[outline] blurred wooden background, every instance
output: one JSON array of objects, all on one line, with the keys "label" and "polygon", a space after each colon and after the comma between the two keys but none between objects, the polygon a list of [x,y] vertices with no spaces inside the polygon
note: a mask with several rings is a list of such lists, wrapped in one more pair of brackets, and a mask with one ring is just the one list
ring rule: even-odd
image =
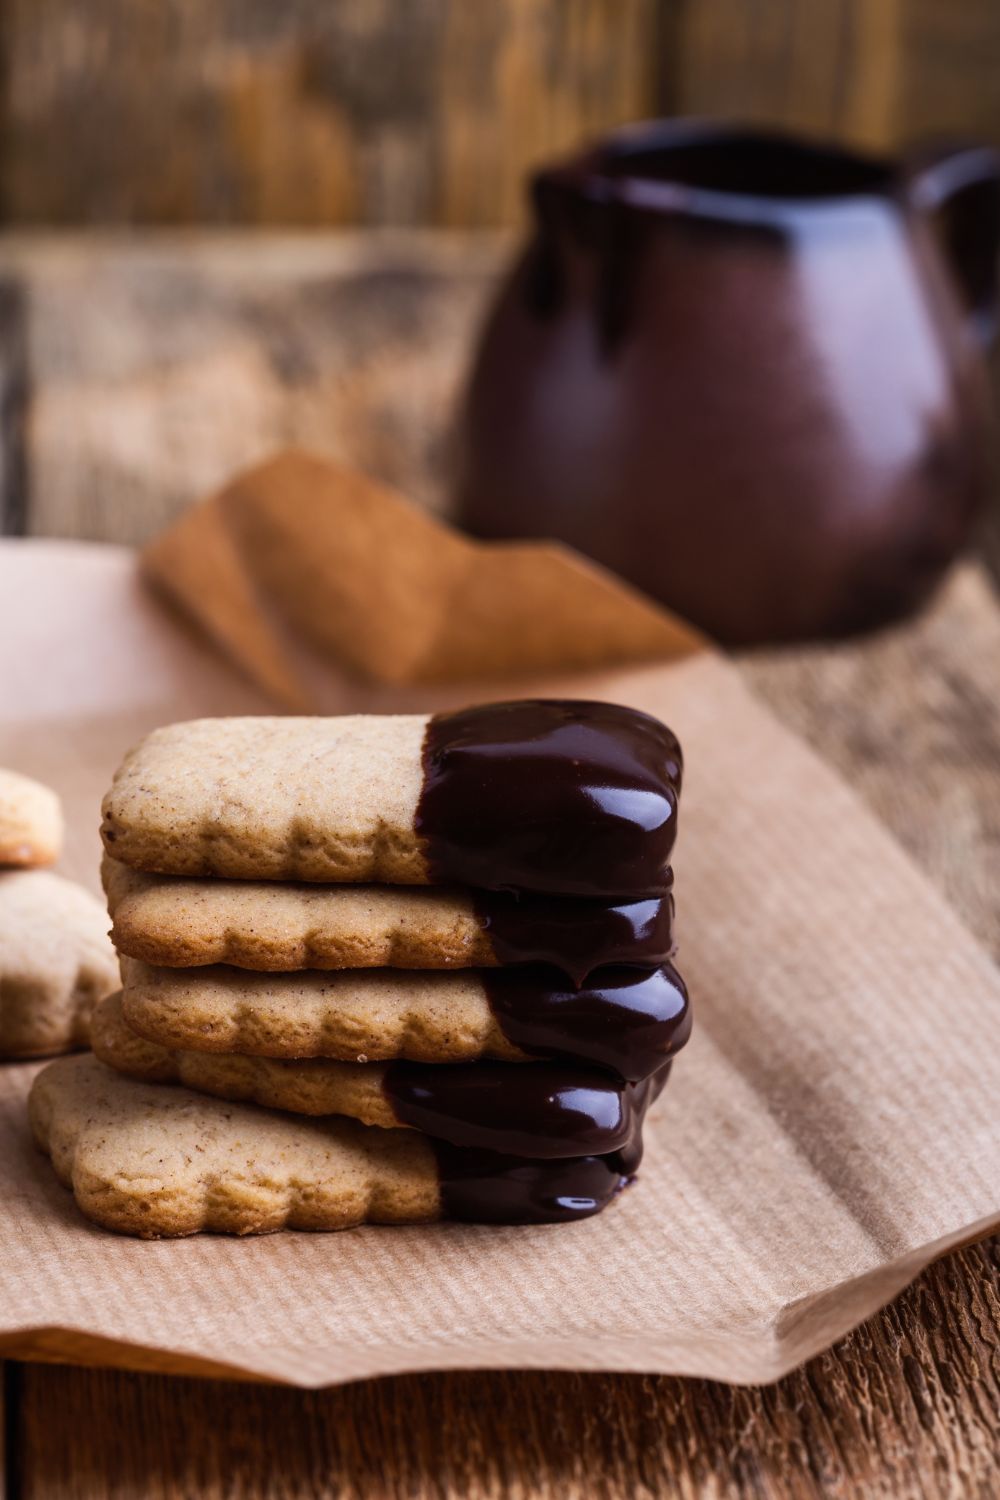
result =
[{"label": "blurred wooden background", "polygon": [[0,306],[0,530],[141,543],[191,500],[281,443],[300,442],[355,464],[439,507],[448,503],[448,421],[476,329],[523,212],[524,176],[534,165],[622,122],[665,112],[699,112],[775,122],[881,149],[930,133],[973,133],[1000,141],[1000,5],[992,0],[425,0],[43,0],[0,0]]},{"label": "blurred wooden background", "polygon": [[175,0],[4,0],[0,13],[4,78],[0,127],[0,215],[13,225],[428,225],[479,229],[518,221],[524,174],[531,164],[623,121],[668,112],[704,112],[782,123],[880,149],[928,132],[973,132],[1000,142],[1000,5],[987,0],[489,0]]}]

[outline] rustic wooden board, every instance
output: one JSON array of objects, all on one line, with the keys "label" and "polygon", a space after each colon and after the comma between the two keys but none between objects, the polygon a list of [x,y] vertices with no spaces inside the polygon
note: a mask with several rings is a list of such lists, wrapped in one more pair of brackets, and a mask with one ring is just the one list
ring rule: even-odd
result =
[{"label": "rustic wooden board", "polygon": [[857,4],[850,0],[818,0],[806,6],[799,0],[761,0],[751,8],[737,0],[703,0],[682,8],[678,42],[675,103],[680,112],[717,114],[839,137],[870,147],[885,146],[899,135],[895,91],[901,43],[901,7],[893,0],[875,5]]},{"label": "rustic wooden board", "polygon": [[209,492],[238,469],[291,442],[341,458],[439,508],[446,501],[449,422],[473,334],[508,245],[492,236],[470,240],[420,233],[387,235],[271,236],[212,235],[154,237],[137,243],[126,237],[8,237],[0,242],[0,276],[10,292],[12,338],[0,341],[0,398],[6,383],[30,452],[30,507],[26,509],[23,478],[0,471],[0,509],[9,530],[135,543],[148,539],[193,498]]},{"label": "rustic wooden board", "polygon": [[988,0],[969,0],[953,6],[929,0],[760,0],[750,7],[741,0],[697,0],[679,7],[672,88],[664,101],[678,111],[741,118],[826,135],[874,150],[894,149],[922,135],[962,133],[1000,142],[1000,101],[995,84],[1000,51],[1000,11]]},{"label": "rustic wooden board", "polygon": [[311,0],[246,0],[240,4],[205,4],[203,0],[88,0],[85,27],[74,0],[9,0],[3,9],[4,127],[0,161],[0,200],[6,222],[65,224],[451,224],[471,227],[516,222],[522,213],[523,173],[538,159],[567,149],[579,138],[655,111],[658,0],[497,0],[486,6],[455,0],[345,0],[323,6]]},{"label": "rustic wooden board", "polygon": [[[686,1496],[985,1497],[995,1495],[1000,1403],[1000,1241],[993,1240],[934,1266],[896,1304],[804,1370],[763,1392],[661,1378],[513,1374],[454,1375],[387,1381],[317,1394],[38,1366],[14,1366],[7,1383],[8,1496],[346,1495],[629,1496],[637,1492]],[[135,540],[257,446],[297,437],[360,464],[441,506],[446,493],[446,417],[502,246],[320,239],[126,246],[20,243],[2,256],[17,333],[4,377],[23,480],[6,489],[13,516],[32,530]],[[985,574],[971,566],[957,572],[925,618],[870,642],[746,658],[743,670],[776,711],[844,771],[996,953],[1000,951],[1000,613]]]},{"label": "rustic wooden board", "polygon": [[674,111],[739,117],[834,135],[873,148],[893,147],[921,132],[966,132],[1000,142],[1000,13],[991,0],[876,0],[535,0],[495,0],[487,6],[452,0],[345,0],[323,7],[310,0],[209,5],[200,0],[89,0],[84,29],[75,0],[8,0],[2,11],[3,68],[0,209],[5,222],[62,224],[439,225],[468,228],[518,223],[523,213],[523,176],[532,165],[625,121]]},{"label": "rustic wooden board", "polygon": [[1000,1241],[955,1256],[928,1272],[890,1309],[822,1358],[773,1387],[761,1391],[659,1377],[510,1373],[393,1378],[312,1394],[273,1388],[40,1366],[21,1366],[10,1494],[26,1500],[179,1500],[183,1497],[387,1497],[588,1497],[677,1496],[684,1500],[754,1496],[764,1500],[854,1500],[855,1496],[900,1500],[934,1497],[991,1500],[996,1493],[997,1423],[1000,1406]]}]

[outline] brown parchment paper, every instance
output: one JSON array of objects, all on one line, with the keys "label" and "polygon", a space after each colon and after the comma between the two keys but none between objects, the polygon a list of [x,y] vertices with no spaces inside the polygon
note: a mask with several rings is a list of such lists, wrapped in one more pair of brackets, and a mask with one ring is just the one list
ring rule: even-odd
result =
[{"label": "brown parchment paper", "polygon": [[[896,1293],[931,1257],[1000,1223],[1000,1157],[995,1107],[1000,1094],[1000,978],[933,888],[829,768],[753,700],[725,660],[702,651],[670,663],[546,680],[544,689],[610,697],[664,716],[682,736],[687,768],[677,866],[680,961],[695,1003],[696,1032],[651,1123],[640,1181],[601,1217],[572,1227],[499,1229],[449,1226],[147,1243],[116,1238],[83,1222],[29,1139],[23,1106],[35,1065],[0,1068],[0,1353],[271,1379],[313,1386],[391,1372],[468,1367],[530,1367],[679,1372],[743,1382],[769,1381],[830,1343]],[[154,724],[194,714],[256,711],[271,703],[139,585],[134,557],[123,550],[64,543],[0,543],[0,761],[48,779],[66,798],[72,830],[64,868],[97,888],[99,798],[125,746]],[[326,667],[325,708],[389,708],[504,695],[518,684],[439,689],[355,686]]]}]

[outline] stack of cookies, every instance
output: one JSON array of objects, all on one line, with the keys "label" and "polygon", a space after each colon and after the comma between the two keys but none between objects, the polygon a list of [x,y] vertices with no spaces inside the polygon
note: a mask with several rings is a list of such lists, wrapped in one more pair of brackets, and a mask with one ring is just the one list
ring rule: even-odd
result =
[{"label": "stack of cookies", "polygon": [[146,1235],[415,1221],[446,1217],[489,1223],[575,1220],[603,1208],[637,1172],[644,1119],[690,1029],[687,996],[673,965],[671,873],[682,758],[675,737],[654,718],[611,704],[529,700],[430,716],[202,720],[158,730],[127,756],[104,803],[105,883],[124,988],[99,1006],[91,1033],[95,1057],[57,1062],[37,1080],[31,1108],[36,1135],[87,1214],[112,1227]]}]

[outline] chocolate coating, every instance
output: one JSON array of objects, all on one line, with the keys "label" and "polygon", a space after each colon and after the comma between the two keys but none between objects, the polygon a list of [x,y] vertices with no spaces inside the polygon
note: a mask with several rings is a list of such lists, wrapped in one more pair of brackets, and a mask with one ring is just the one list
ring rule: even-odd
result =
[{"label": "chocolate coating", "polygon": [[642,1159],[642,1116],[664,1085],[670,1065],[640,1089],[643,1096],[635,1105],[637,1121],[629,1141],[620,1149],[605,1155],[591,1154],[553,1160],[536,1160],[480,1149],[470,1149],[440,1140],[432,1141],[438,1165],[443,1210],[447,1218],[469,1222],[527,1224],[566,1222],[588,1217],[602,1210],[633,1179]]},{"label": "chocolate coating", "polygon": [[403,1061],[388,1065],[382,1087],[399,1121],[450,1144],[536,1159],[608,1154],[628,1146],[639,1133],[648,1103],[661,1091],[668,1067],[639,1083],[626,1083],[598,1070],[551,1063],[422,1064]]},{"label": "chocolate coating", "polygon": [[444,1216],[455,1221],[500,1224],[533,1224],[571,1222],[600,1212],[629,1182],[636,1165],[626,1167],[621,1153],[550,1161],[534,1161],[483,1151],[466,1151],[439,1141],[432,1143],[437,1157]]},{"label": "chocolate coating", "polygon": [[654,1073],[688,1041],[691,1028],[690,1008],[683,980],[670,963],[650,971],[619,966],[595,971],[580,988],[566,982],[552,969],[530,968],[482,971],[480,975],[494,1016],[508,1040],[529,1054],[594,1064],[634,1083]]},{"label": "chocolate coating", "polygon": [[683,759],[675,736],[657,719],[621,705],[567,700],[528,700],[483,706],[433,717],[429,722],[423,748],[423,784],[415,826],[425,842],[425,856],[435,883],[459,882],[490,891],[522,891],[605,899],[666,894],[670,886],[669,864],[675,838]]},{"label": "chocolate coating", "polygon": [[490,937],[495,956],[501,965],[545,964],[556,967],[580,985],[596,969],[621,964],[657,967],[672,955],[674,903],[672,893],[624,903],[480,891],[475,894],[476,910]]}]

